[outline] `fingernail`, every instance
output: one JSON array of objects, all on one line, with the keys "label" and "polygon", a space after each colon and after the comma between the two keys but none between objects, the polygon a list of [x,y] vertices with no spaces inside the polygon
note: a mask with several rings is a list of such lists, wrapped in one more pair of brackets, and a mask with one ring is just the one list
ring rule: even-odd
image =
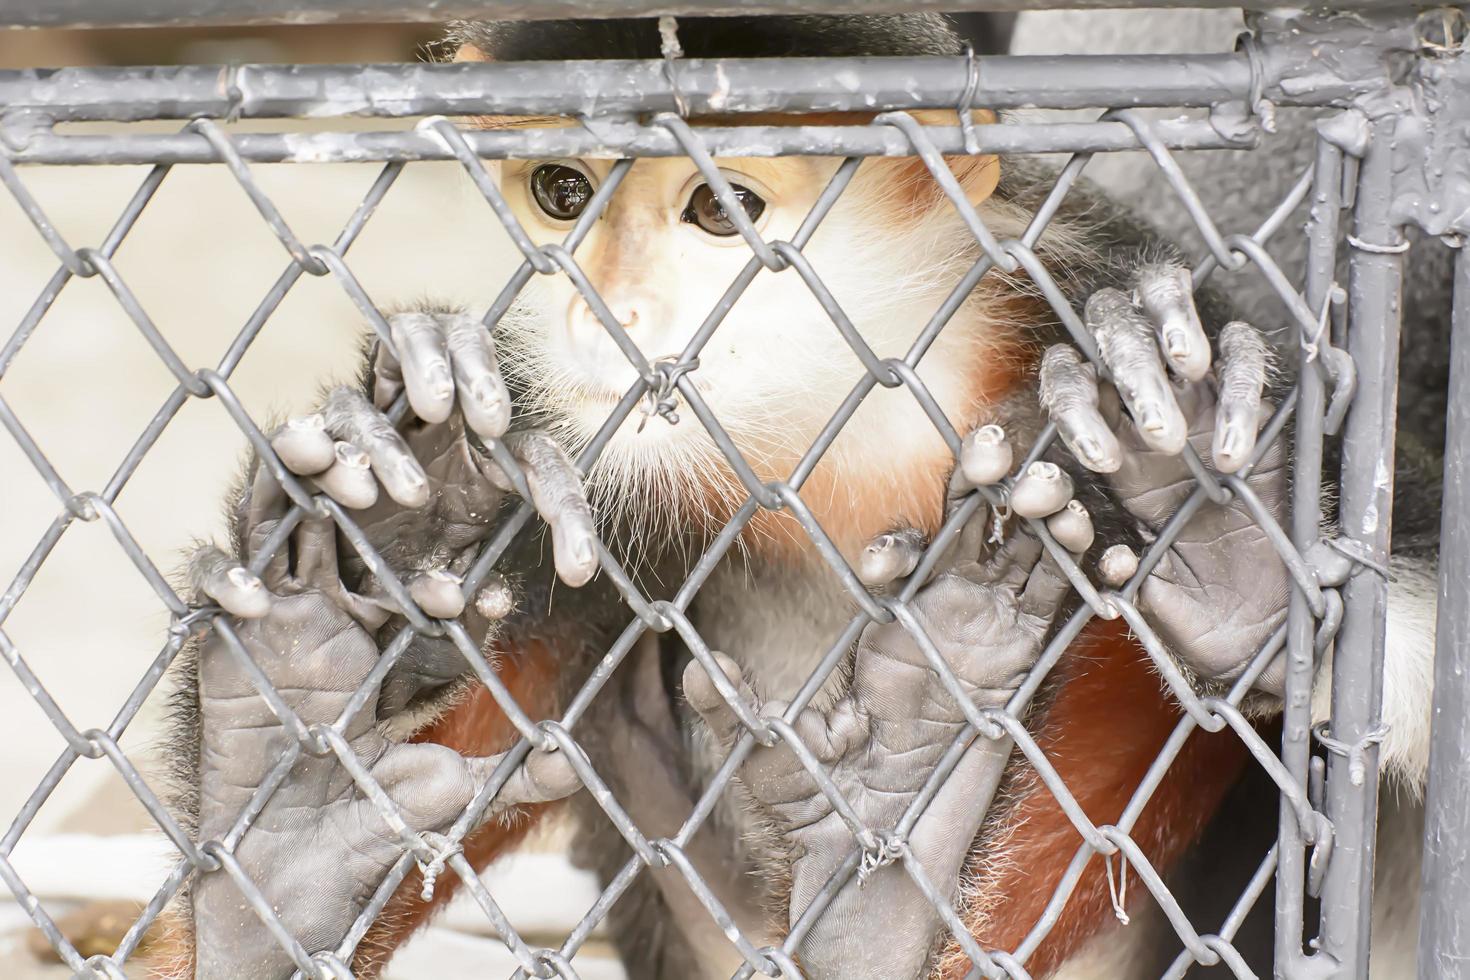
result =
[{"label": "fingernail", "polygon": [[513,594],[506,580],[497,574],[492,574],[476,595],[475,606],[480,615],[492,621],[503,619],[513,611],[514,605]]},{"label": "fingernail", "polygon": [[1095,537],[1094,527],[1089,512],[1075,499],[1071,499],[1063,509],[1047,519],[1047,527],[1060,544],[1070,552],[1081,554],[1090,549]]},{"label": "fingernail", "polygon": [[349,443],[338,441],[334,447],[334,454],[337,462],[345,466],[355,469],[368,469],[370,464],[369,458],[366,453]]},{"label": "fingernail", "polygon": [[254,573],[243,567],[237,566],[228,570],[226,577],[232,585],[239,589],[247,591],[265,588],[262,582]]},{"label": "fingernail", "polygon": [[419,464],[411,460],[404,460],[399,467],[402,480],[410,489],[417,490],[428,487],[427,477]]},{"label": "fingernail", "polygon": [[482,381],[475,386],[472,392],[473,397],[487,410],[493,410],[501,406],[504,400],[499,389],[491,383]]},{"label": "fingernail", "polygon": [[1106,583],[1115,587],[1123,585],[1137,572],[1139,565],[1138,557],[1127,544],[1118,544],[1108,548],[1099,559],[1098,566],[1099,573]]},{"label": "fingernail", "polygon": [[1165,430],[1166,424],[1160,407],[1155,401],[1146,401],[1135,404],[1135,419],[1141,431],[1157,435]]},{"label": "fingernail", "polygon": [[1017,482],[1011,492],[1010,501],[1013,510],[1022,517],[1037,518],[1049,516],[1064,506],[1072,491],[1071,478],[1054,463],[1039,461],[1032,464]]},{"label": "fingernail", "polygon": [[595,565],[597,561],[597,550],[593,544],[589,541],[583,540],[575,550],[575,556],[579,565]]},{"label": "fingernail", "polygon": [[995,484],[1007,476],[1013,463],[1013,450],[1002,427],[990,424],[974,431],[963,441],[960,456],[960,468],[965,479],[975,486],[986,486]]},{"label": "fingernail", "polygon": [[1189,357],[1189,342],[1187,334],[1181,329],[1176,327],[1165,331],[1165,340],[1167,356],[1173,361],[1182,363]]},{"label": "fingernail", "polygon": [[1239,429],[1233,425],[1227,425],[1222,431],[1217,455],[1223,456],[1232,460],[1238,456],[1244,439]]},{"label": "fingernail", "polygon": [[454,387],[452,377],[446,366],[436,366],[428,371],[428,381],[431,393],[434,397],[442,399],[453,396]]},{"label": "fingernail", "polygon": [[325,431],[326,423],[324,416],[318,412],[309,415],[294,417],[286,421],[287,428],[297,431]]}]

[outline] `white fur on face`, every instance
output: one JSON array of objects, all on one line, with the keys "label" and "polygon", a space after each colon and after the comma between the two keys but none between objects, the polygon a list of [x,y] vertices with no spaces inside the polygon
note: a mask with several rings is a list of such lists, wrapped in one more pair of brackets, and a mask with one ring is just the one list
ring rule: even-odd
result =
[{"label": "white fur on face", "polygon": [[[865,373],[861,361],[795,270],[760,270],[699,353],[700,367],[689,376],[719,422],[763,480],[785,478]],[[650,360],[682,353],[753,255],[739,235],[719,239],[680,218],[701,178],[689,160],[638,160],[575,258],[645,358]],[[903,356],[974,258],[973,240],[947,207],[922,217],[893,214],[903,195],[887,175],[864,168],[803,252],[878,358]],[[636,370],[565,276],[536,277],[523,294],[524,306],[505,319],[498,341],[506,367],[528,390],[541,423],[574,451],[591,440],[638,377]],[[720,524],[746,496],[711,437],[687,405],[680,404],[678,425],[635,411],[614,435],[589,480],[599,512],[648,531],[648,517],[684,522],[701,515]],[[941,438],[910,392],[900,389],[873,391],[823,460],[836,476],[828,488],[846,482],[870,494],[902,472],[904,459],[945,451]],[[790,240],[835,169],[837,160],[726,161],[721,166],[732,181],[758,192],[766,203],[756,227],[767,241]],[[989,325],[973,303],[954,318],[921,364],[920,375],[952,419],[972,416],[976,365],[993,346]],[[570,224],[548,220],[527,188],[536,163],[508,165],[503,180],[507,199],[537,242],[560,241]],[[575,162],[596,184],[607,177],[606,163]]]}]

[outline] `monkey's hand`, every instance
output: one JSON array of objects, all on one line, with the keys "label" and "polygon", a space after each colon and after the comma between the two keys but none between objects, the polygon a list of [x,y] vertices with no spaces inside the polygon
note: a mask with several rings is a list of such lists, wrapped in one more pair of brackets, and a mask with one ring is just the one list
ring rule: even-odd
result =
[{"label": "monkey's hand", "polygon": [[[955,694],[979,710],[1004,707],[1038,658],[1070,587],[1060,567],[1035,536],[1019,525],[993,554],[981,554],[988,512],[982,507],[939,572],[905,604],[909,614],[958,681],[955,692],[942,680],[920,642],[901,620],[866,627],[856,649],[850,689],[827,708],[809,707],[796,716],[788,732],[826,770],[851,809],[841,813],[786,740],[754,748],[737,776],[761,809],[784,833],[791,860],[790,924],[794,925],[857,846],[851,821],[873,833],[858,879],[847,882],[799,946],[803,967],[814,977],[912,978],[918,976],[942,927],[941,918],[896,858],[907,850],[942,896],[954,898],[966,856],[1010,752],[1009,739],[977,736]],[[1016,491],[1036,499],[1052,493],[1052,532],[1076,557],[1092,543],[1091,521],[1077,502],[1055,494],[1059,474],[1044,470],[1023,476]],[[723,745],[732,745],[744,728],[697,661],[684,674],[685,695]],[[885,535],[869,552],[918,551],[915,535]],[[926,806],[913,807],[942,760],[955,766]],[[744,698],[753,698],[735,662],[721,655],[720,664]],[[788,705],[772,700],[759,711],[766,718],[780,717]],[[854,943],[852,936],[884,936],[883,943]],[[897,560],[888,567],[904,575],[914,564]]]},{"label": "monkey's hand", "polygon": [[[555,568],[563,581],[577,587],[587,582],[599,568],[596,529],[576,468],[550,436],[539,430],[507,433],[512,405],[496,363],[493,340],[481,322],[463,313],[415,312],[392,315],[388,320],[399,359],[382,343],[374,352],[372,401],[357,387],[340,386],[328,393],[320,412],[288,421],[272,438],[272,445],[286,467],[350,509],[370,544],[406,582],[410,594],[427,615],[440,618],[462,617],[471,638],[480,643],[510,606],[508,586],[482,610],[465,604],[461,577],[477,556],[477,547],[495,530],[511,481],[479,445],[501,439],[524,474],[535,507],[551,529]],[[419,636],[397,662],[383,686],[383,710],[398,717],[406,733],[433,716],[433,712],[401,713],[406,704],[436,704],[466,673],[465,661],[451,642]],[[343,580],[389,611],[398,611],[389,595],[355,556],[346,556]],[[396,427],[384,413],[404,393],[412,412]],[[228,594],[219,594],[220,603],[230,609]]]},{"label": "monkey's hand", "polygon": [[[400,359],[381,343],[374,354],[372,401],[359,388],[340,386],[328,393],[320,412],[288,421],[272,438],[272,445],[286,466],[347,507],[360,511],[355,518],[370,542],[395,569],[431,577],[418,585],[427,600],[455,601],[447,582],[474,558],[470,546],[486,539],[493,530],[501,501],[511,485],[501,468],[472,445],[471,433],[483,442],[502,439],[526,475],[535,505],[552,530],[556,571],[570,586],[585,584],[598,570],[595,525],[575,468],[548,434],[536,430],[506,434],[511,420],[511,401],[500,375],[490,332],[474,317],[462,313],[414,312],[393,315],[388,320]],[[383,413],[405,392],[412,414],[397,429]],[[431,615],[455,616],[459,609],[426,609]]]},{"label": "monkey's hand", "polygon": [[[1086,304],[1085,319],[1113,382],[1101,385],[1093,366],[1067,345],[1057,345],[1043,355],[1039,395],[1066,445],[1085,467],[1105,475],[1124,507],[1136,518],[1146,542],[1152,539],[1197,486],[1183,455],[1187,445],[1220,474],[1236,474],[1255,452],[1259,429],[1270,413],[1262,398],[1269,357],[1267,343],[1252,326],[1231,322],[1219,332],[1215,359],[1194,304],[1190,274],[1179,265],[1146,266],[1140,273],[1134,300],[1117,289],[1100,289]],[[1285,618],[1289,586],[1286,566],[1238,494],[1223,505],[1205,501],[1140,587],[1139,607],[1180,661],[1206,682],[1227,682],[1236,678]],[[1274,519],[1283,519],[1288,493],[1285,451],[1280,439],[1267,448],[1244,481]],[[1120,585],[1131,573],[1132,555],[1114,553],[1099,569],[1109,584]],[[1279,682],[1279,671],[1268,671],[1257,685],[1269,689]]]},{"label": "monkey's hand", "polygon": [[[280,921],[308,954],[335,949],[405,846],[404,837],[445,830],[462,813],[503,756],[466,757],[443,745],[396,743],[385,737],[375,691],[339,730],[346,749],[395,804],[405,826],[396,831],[334,753],[318,757],[302,753],[232,849],[234,859]],[[345,589],[338,575],[337,532],[331,520],[311,517],[301,523],[267,566],[263,582],[225,553],[209,548],[192,562],[196,581],[208,591],[227,593],[238,614],[230,623],[245,654],[303,726],[332,726],[380,660],[372,632],[385,615],[378,605]],[[256,791],[290,747],[294,737],[260,694],[250,672],[217,632],[199,650],[198,689],[201,724],[199,842],[225,841]],[[191,890],[198,980],[265,980],[288,977],[297,966],[224,869],[201,875]],[[490,817],[515,804],[557,799],[574,792],[579,782],[560,754],[532,752],[491,805]],[[277,527],[288,506],[282,496],[269,508],[256,501],[246,539],[252,551]]]}]

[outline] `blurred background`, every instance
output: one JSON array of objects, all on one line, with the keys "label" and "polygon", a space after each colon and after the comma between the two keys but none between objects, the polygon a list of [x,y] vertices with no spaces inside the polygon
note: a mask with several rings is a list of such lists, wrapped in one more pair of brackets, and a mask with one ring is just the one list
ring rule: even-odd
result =
[{"label": "blurred background", "polygon": [[[71,280],[0,382],[0,392],[67,483],[76,491],[102,488],[174,387],[174,381],[99,279]],[[290,260],[223,166],[180,166],[172,171],[115,258],[117,270],[187,365],[214,365]],[[3,627],[76,728],[106,727],[163,644],[168,613],[101,522],[71,524]],[[171,851],[107,760],[80,760],[41,806],[12,858],[20,875],[87,953],[109,952],[167,871]],[[504,232],[455,163],[408,165],[347,258],[379,307],[427,296],[484,307],[516,261]],[[225,30],[0,31],[0,68],[125,64],[406,61],[431,57],[437,32],[419,25]],[[169,573],[190,541],[222,535],[221,501],[242,460],[246,441],[216,400],[188,401],[116,501],[116,509],[156,566]],[[258,420],[306,409],[325,382],[351,376],[363,324],[335,281],[303,276],[270,320],[231,380],[246,408]],[[554,830],[490,872],[492,891],[532,942],[557,942],[595,900],[596,886],[559,857],[562,830]],[[25,167],[20,177],[65,239],[76,247],[100,242],[146,173],[145,167]],[[332,241],[380,170],[370,165],[256,165],[259,182],[304,242]],[[65,745],[11,671],[0,669],[0,825],[9,826]],[[399,955],[389,973],[396,980],[510,973],[510,960],[476,909],[459,907]],[[60,510],[58,503],[14,441],[0,435],[0,587],[8,586]],[[9,194],[0,193],[0,343],[8,338],[59,264]],[[1125,51],[1135,44],[1127,13],[1024,13],[1015,24],[1014,50],[1024,53],[1064,50]],[[0,963],[14,980],[68,976],[17,905],[0,910]],[[1158,18],[1176,17],[1179,50],[1227,50],[1240,23],[1236,11],[1150,13],[1155,25],[1143,44],[1158,52]],[[156,759],[163,699],[154,695],[123,739],[123,747],[145,772]],[[575,962],[588,980],[623,976],[596,941]],[[1102,162],[1113,183],[1126,185],[1146,170],[1124,156]]]}]

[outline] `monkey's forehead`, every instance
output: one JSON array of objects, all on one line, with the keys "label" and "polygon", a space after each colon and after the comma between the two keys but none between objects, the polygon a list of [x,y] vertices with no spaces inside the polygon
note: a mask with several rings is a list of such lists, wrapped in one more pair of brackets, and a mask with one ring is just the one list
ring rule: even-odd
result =
[{"label": "monkey's forehead", "polygon": [[[804,186],[817,179],[825,179],[840,162],[838,157],[828,158],[794,156],[790,157],[715,157],[716,164],[724,169],[734,170],[768,184],[773,192],[792,189],[789,185],[794,182]],[[579,120],[566,117],[546,116],[495,116],[475,118],[473,125],[477,128],[497,130],[503,129],[564,128],[580,125]],[[644,158],[637,161],[636,172],[645,175],[653,175],[662,172],[682,179],[695,169],[694,161],[682,156]],[[737,117],[723,117],[719,121],[690,119],[692,125],[730,125]],[[611,164],[610,160],[588,161],[594,167]],[[800,118],[791,116],[770,117],[793,120]],[[535,161],[520,161],[522,165]]]},{"label": "monkey's forehead", "polygon": [[[686,119],[691,126],[731,127],[736,126],[790,127],[805,126],[853,126],[870,124],[876,116],[872,112],[845,112],[791,113],[764,112],[760,113],[696,115]],[[500,130],[538,128],[562,128],[582,124],[579,119],[563,116],[524,115],[487,115],[471,117],[470,125],[479,129]],[[918,110],[912,113],[922,124],[956,126],[958,118],[954,110]],[[977,109],[978,122],[993,121],[994,115],[985,110]]]}]

